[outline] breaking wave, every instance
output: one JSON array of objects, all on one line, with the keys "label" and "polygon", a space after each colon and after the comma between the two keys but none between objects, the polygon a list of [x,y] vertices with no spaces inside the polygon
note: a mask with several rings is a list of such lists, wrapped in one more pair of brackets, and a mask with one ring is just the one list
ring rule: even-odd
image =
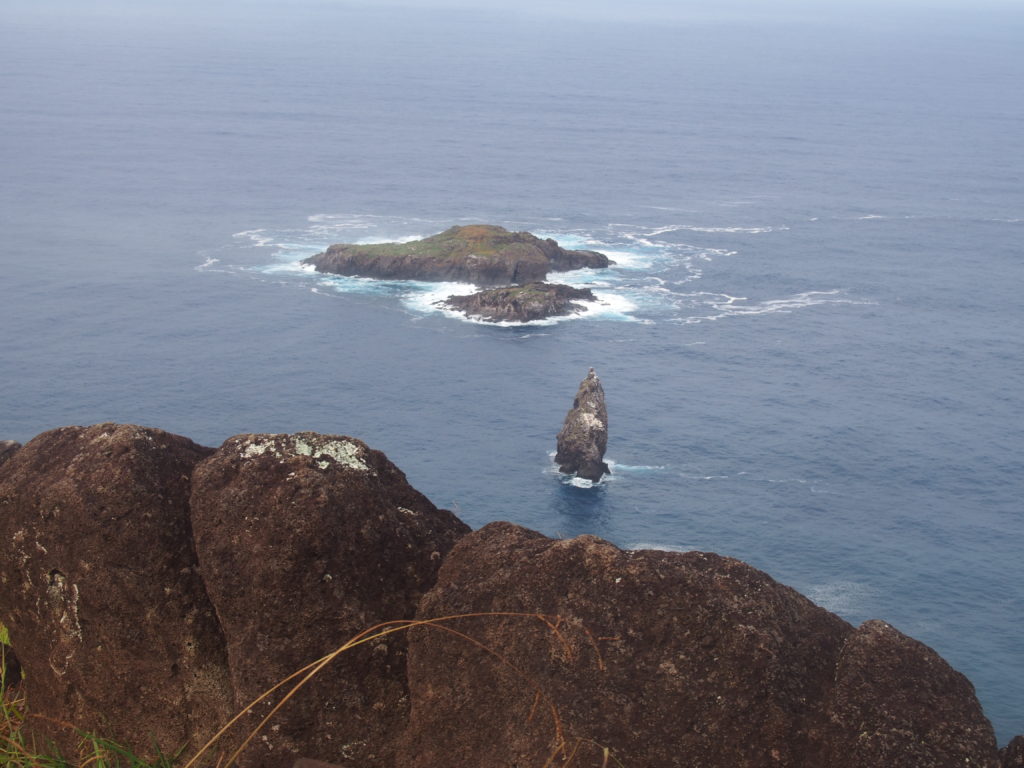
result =
[{"label": "breaking wave", "polygon": [[[492,323],[468,317],[438,304],[448,296],[473,293],[475,285],[348,277],[319,273],[301,262],[336,242],[374,243],[411,241],[437,233],[454,224],[476,223],[478,219],[445,220],[371,215],[316,213],[301,225],[291,228],[256,227],[235,233],[230,242],[195,268],[199,270],[233,271],[277,281],[324,295],[367,294],[389,297],[410,314],[446,316],[457,321],[492,326],[547,326],[578,320],[613,322],[694,324],[722,319],[791,312],[814,306],[869,303],[849,297],[843,289],[832,287],[769,298],[751,299],[722,290],[693,290],[714,262],[742,255],[748,236],[788,231],[785,225],[750,226],[690,223],[636,224],[614,223],[592,228],[572,228],[559,219],[504,223],[508,229],[532,231],[540,237],[550,237],[566,248],[600,250],[615,262],[608,270],[584,269],[550,275],[551,281],[592,290],[596,298],[577,314],[526,323]],[[691,234],[714,244],[688,241]]]}]

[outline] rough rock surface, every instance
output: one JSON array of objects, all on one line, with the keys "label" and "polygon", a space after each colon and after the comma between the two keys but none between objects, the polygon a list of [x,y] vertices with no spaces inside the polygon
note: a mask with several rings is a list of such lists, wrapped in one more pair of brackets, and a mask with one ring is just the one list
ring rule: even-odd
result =
[{"label": "rough rock surface", "polygon": [[[474,639],[488,649],[437,627],[420,627],[410,632],[411,723],[396,762],[406,768],[442,765],[488,766],[541,765],[564,744],[555,766],[578,746],[573,766],[588,768],[605,765],[602,746],[624,765],[701,767],[776,766],[827,768],[838,766],[995,766],[995,740],[968,685],[930,650],[873,623],[854,631],[847,623],[743,562],[707,553],[627,552],[589,535],[561,542],[507,523],[494,523],[460,540],[444,563],[436,586],[420,604],[421,619],[478,612],[525,612],[549,617],[488,616],[453,620],[445,625]],[[876,666],[864,652],[872,647],[882,655]],[[848,760],[846,749],[857,750],[861,762]],[[555,727],[550,705],[557,709],[560,724]]]},{"label": "rough rock surface", "polygon": [[522,286],[509,286],[481,291],[467,296],[450,296],[437,304],[460,311],[468,316],[491,322],[530,322],[556,316],[575,314],[587,310],[579,301],[597,301],[590,289],[581,289],[561,284],[529,283]]},{"label": "rough rock surface", "polygon": [[571,408],[557,437],[557,449],[555,459],[561,472],[578,476],[595,482],[610,471],[603,459],[607,444],[608,430],[608,420],[603,387],[593,368],[581,383]]},{"label": "rough rock surface", "polygon": [[997,765],[993,732],[977,701],[972,684],[927,646],[900,633],[890,625],[878,620],[866,622],[846,638],[836,667],[835,686],[829,709],[833,726],[831,766],[837,768],[908,765],[917,768],[972,765],[993,768]]},{"label": "rough rock surface", "polygon": [[1024,735],[1018,735],[1000,752],[1001,764],[1001,768],[1024,768]]},{"label": "rough rock surface", "polygon": [[0,472],[0,621],[7,626],[26,674],[24,682],[37,729],[73,755],[77,736],[60,721],[119,740],[149,755],[154,738],[167,752],[207,736],[232,712],[224,644],[199,574],[190,534],[189,510],[190,476],[194,466],[211,452],[180,436],[130,425],[102,424],[90,427],[68,427],[41,434],[15,453]]},{"label": "rough rock surface", "polygon": [[15,452],[21,448],[21,444],[15,441],[8,440],[0,441],[0,465],[13,456]]},{"label": "rough rock surface", "polygon": [[18,685],[22,678],[22,671],[21,666],[12,648],[8,646],[0,646],[0,665],[2,665],[2,677],[3,687],[8,688]]},{"label": "rough rock surface", "polygon": [[358,244],[337,244],[303,262],[314,266],[320,272],[385,279],[404,279],[465,282],[486,286],[543,281],[549,271],[564,271],[585,267],[602,268],[612,263],[605,255],[591,251],[562,249],[554,240],[538,238],[527,232],[510,232],[499,226],[487,225],[454,226],[437,235],[408,243]]},{"label": "rough rock surface", "polygon": [[[194,471],[192,501],[194,538],[205,581],[227,639],[229,662],[239,709],[274,684],[378,622],[412,618],[421,595],[433,585],[441,559],[468,528],[450,513],[437,508],[408,484],[403,474],[381,453],[350,437],[300,433],[292,435],[241,435],[232,438]],[[301,756],[336,762],[351,761],[365,767],[389,764],[391,744],[405,724],[408,706],[405,678],[406,637],[396,634],[346,653],[324,670],[274,720],[275,728],[244,755],[243,766],[289,766]],[[263,716],[270,704],[255,708],[256,715]]]}]

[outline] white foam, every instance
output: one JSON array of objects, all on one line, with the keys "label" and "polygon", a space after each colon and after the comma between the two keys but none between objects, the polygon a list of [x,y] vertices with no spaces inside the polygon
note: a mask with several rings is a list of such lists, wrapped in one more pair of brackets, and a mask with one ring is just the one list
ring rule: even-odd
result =
[{"label": "white foam", "polygon": [[391,243],[398,243],[403,244],[424,239],[431,235],[416,234],[406,236],[396,237],[372,236],[361,238],[355,241],[355,244],[362,245],[369,245]]},{"label": "white foam", "polygon": [[730,226],[671,225],[655,229],[645,234],[649,237],[677,231],[688,231],[702,233],[727,233],[758,234],[789,230],[789,226],[768,226],[752,227]]},{"label": "white foam", "polygon": [[842,581],[835,581],[810,586],[803,590],[804,594],[813,602],[826,609],[841,615],[865,614],[874,595],[874,590],[868,585],[860,582]]},{"label": "white foam", "polygon": [[846,298],[841,288],[824,291],[813,291],[803,292],[790,297],[766,300],[750,303],[748,298],[721,293],[699,292],[679,295],[693,299],[696,304],[710,307],[715,314],[689,316],[682,319],[682,323],[699,323],[705,321],[714,321],[728,317],[783,313],[790,313],[799,309],[827,304],[869,305],[875,302]]},{"label": "white foam", "polygon": [[257,268],[257,271],[266,274],[316,274],[315,266],[311,264],[304,264],[299,261],[282,261]]},{"label": "white foam", "polygon": [[619,473],[645,473],[661,471],[667,468],[663,465],[633,465],[621,464],[609,458],[606,462],[612,474]]},{"label": "white foam", "polygon": [[273,237],[267,235],[265,229],[254,229],[235,233],[231,236],[236,239],[250,239],[256,247],[260,247],[269,245],[273,243]]},{"label": "white foam", "polygon": [[688,545],[677,545],[661,543],[640,542],[632,543],[624,548],[630,551],[648,550],[683,553],[696,551],[696,548]]},{"label": "white foam", "polygon": [[208,257],[202,264],[198,265],[194,268],[197,271],[203,271],[207,270],[214,265],[220,262],[220,259],[212,257]]}]

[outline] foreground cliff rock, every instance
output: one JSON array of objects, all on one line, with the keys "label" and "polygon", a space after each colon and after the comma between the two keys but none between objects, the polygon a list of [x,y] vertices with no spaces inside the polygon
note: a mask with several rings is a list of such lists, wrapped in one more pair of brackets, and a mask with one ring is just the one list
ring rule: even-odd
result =
[{"label": "foreground cliff rock", "polygon": [[[0,615],[24,669],[33,732],[75,755],[76,728],[119,740],[141,756],[193,750],[255,696],[377,622],[419,616],[424,625],[367,643],[338,658],[291,701],[241,757],[242,767],[290,768],[293,764],[388,768],[566,765],[585,768],[623,764],[645,768],[767,766],[798,768],[1024,768],[1024,739],[1017,738],[1000,754],[969,682],[930,649],[881,621],[869,621],[856,628],[743,562],[709,553],[629,552],[589,535],[562,542],[505,522],[475,532],[418,493],[387,457],[354,438],[313,433],[237,435],[215,450],[162,431],[130,425],[104,424],[44,432],[0,464]],[[259,704],[242,720],[250,728],[271,706]]]},{"label": "foreground cliff rock", "polygon": [[585,267],[602,269],[612,263],[605,255],[592,251],[562,249],[553,239],[540,239],[527,232],[512,232],[495,225],[453,226],[442,233],[409,243],[359,244],[337,244],[302,262],[314,266],[319,272],[384,279],[464,282],[484,286],[519,284],[544,281],[549,271],[566,271]]},{"label": "foreground cliff rock", "polygon": [[[256,695],[378,621],[413,617],[420,594],[432,585],[443,556],[468,527],[412,489],[401,472],[380,453],[351,438],[317,435],[243,435],[229,440],[217,452],[163,431],[128,425],[104,424],[91,427],[68,427],[39,435],[0,467],[0,615],[24,669],[35,735],[55,741],[65,754],[75,755],[78,729],[113,738],[143,756],[154,757],[154,741],[166,752],[192,752]],[[289,766],[299,754],[337,761],[356,759],[360,766],[387,765],[394,740],[404,726],[408,706],[404,636],[397,635],[344,657],[298,697],[243,757],[241,765]]]},{"label": "foreground cliff rock", "polygon": [[603,388],[595,371],[591,368],[579,388],[571,408],[557,437],[557,448],[555,459],[560,471],[567,474],[575,474],[579,477],[595,482],[610,471],[603,459],[607,444],[608,430],[608,419]]},{"label": "foreground cliff rock", "polygon": [[806,768],[999,766],[994,737],[968,682],[926,647],[875,621],[857,629],[743,562],[706,553],[626,552],[591,536],[561,542],[507,523],[493,523],[461,540],[444,564],[437,585],[421,602],[420,617],[489,612],[527,613],[459,619],[448,625],[474,642],[431,628],[414,629],[410,639],[410,686],[413,696],[412,720],[397,761],[406,767],[510,765],[561,765],[570,753],[579,768],[621,764],[606,760],[603,747],[624,766],[666,767],[802,766]]},{"label": "foreground cliff rock", "polygon": [[566,285],[535,282],[520,286],[510,286],[480,291],[466,296],[450,296],[437,305],[463,312],[469,317],[481,319],[488,322],[514,322],[523,323],[584,312],[587,308],[581,301],[596,301],[594,294],[587,288],[576,288]]},{"label": "foreground cliff rock", "polygon": [[103,424],[91,427],[66,427],[35,437],[0,468],[0,621],[8,627],[13,646],[24,669],[26,690],[37,730],[73,755],[78,735],[66,723],[151,751],[152,738],[169,749],[208,737],[233,710],[224,640],[200,575],[190,533],[190,480],[194,467],[212,452],[182,437],[132,425]]},{"label": "foreground cliff rock", "polygon": [[[440,510],[407,483],[404,475],[381,453],[352,438],[305,433],[290,435],[242,435],[232,438],[196,468],[193,479],[192,518],[195,543],[206,587],[226,638],[235,707],[239,710],[268,688],[373,624],[413,616],[421,595],[433,585],[442,558],[469,528],[447,511]],[[408,709],[405,666],[406,638],[402,633],[350,651],[322,671],[275,720],[275,728],[248,750],[241,764],[261,767],[289,766],[300,754],[330,760],[351,760],[364,767],[390,765],[391,746],[404,728]],[[253,710],[252,726],[281,698],[277,695]]]}]

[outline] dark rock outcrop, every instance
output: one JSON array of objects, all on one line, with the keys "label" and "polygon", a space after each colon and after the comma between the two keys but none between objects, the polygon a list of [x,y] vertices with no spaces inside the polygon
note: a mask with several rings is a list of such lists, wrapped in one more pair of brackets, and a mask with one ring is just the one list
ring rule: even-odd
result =
[{"label": "dark rock outcrop", "polygon": [[613,263],[604,255],[593,251],[562,249],[554,240],[538,238],[528,232],[510,232],[499,226],[487,225],[454,226],[442,233],[409,243],[357,244],[337,244],[302,262],[314,265],[319,272],[384,279],[467,282],[483,286],[492,286],[543,281],[549,271],[565,271],[584,267],[603,268]]},{"label": "dark rock outcrop", "polygon": [[996,766],[992,728],[976,700],[973,685],[930,648],[906,636],[883,621],[867,621],[846,637],[836,666],[835,685],[828,709],[832,725],[830,767],[835,768],[861,768],[865,766],[907,765],[922,768],[934,766]]},{"label": "dark rock outcrop", "polygon": [[[641,765],[645,768],[767,766],[834,768],[841,766],[996,767],[994,736],[968,684],[927,648],[873,622],[858,630],[741,561],[706,553],[626,552],[590,535],[559,542],[507,523],[494,523],[462,539],[446,560],[435,588],[421,601],[420,618],[487,612],[521,612],[527,616],[498,615],[456,619],[445,625],[473,641],[432,626],[410,632],[411,723],[397,761],[406,768],[446,765],[540,765],[553,755],[575,754],[573,766]],[[881,654],[876,667],[868,653]],[[603,747],[621,764],[605,758]]]},{"label": "dark rock outcrop", "polygon": [[14,455],[16,451],[21,448],[21,444],[15,441],[8,440],[0,441],[0,465],[1,465]]},{"label": "dark rock outcrop", "polygon": [[[226,636],[231,676],[239,709],[291,673],[339,647],[352,636],[380,622],[413,617],[421,595],[433,585],[440,562],[467,527],[447,511],[440,510],[407,483],[404,475],[381,453],[352,438],[300,433],[292,435],[243,435],[232,438],[194,471],[192,502],[194,536],[206,586]],[[336,762],[351,760],[361,766],[389,765],[391,745],[406,723],[408,704],[405,676],[406,638],[395,634],[343,654],[320,674],[274,719],[274,728],[247,750],[242,765],[289,766],[300,755]],[[254,709],[253,725],[278,698]]]},{"label": "dark rock outcrop", "polygon": [[[284,768],[297,760],[363,767],[562,765],[571,752],[576,768],[616,765],[729,767],[850,768],[865,766],[1024,768],[1024,737],[999,753],[970,683],[930,649],[877,620],[855,628],[749,565],[710,553],[626,552],[590,535],[559,542],[508,523],[494,523],[475,533],[413,489],[386,456],[351,438],[313,434],[237,436],[215,451],[157,429],[106,424],[45,432],[14,453],[0,470],[0,617],[24,666],[32,729],[74,755],[78,728],[118,740],[142,756],[184,748],[187,755],[259,693],[378,622],[417,616],[429,625],[377,639],[343,654],[289,702],[241,759],[244,766]],[[260,703],[242,724],[250,727],[270,706]]]},{"label": "dark rock outcrop", "polygon": [[90,427],[68,427],[41,434],[15,453],[0,472],[0,621],[7,627],[26,674],[24,684],[33,715],[31,726],[73,755],[78,737],[65,723],[132,745],[141,754],[151,754],[154,740],[169,752],[208,737],[232,712],[224,643],[197,569],[189,517],[190,476],[195,465],[212,452],[180,436],[129,425],[103,424]]},{"label": "dark rock outcrop", "polygon": [[607,444],[608,430],[608,420],[603,388],[593,368],[591,368],[579,388],[571,408],[557,437],[557,449],[555,459],[560,471],[596,482],[605,474],[611,472],[603,459]]},{"label": "dark rock outcrop", "polygon": [[2,666],[2,683],[4,688],[10,688],[19,684],[22,679],[22,671],[20,663],[11,647],[0,645],[0,666]]},{"label": "dark rock outcrop", "polygon": [[1018,735],[1000,752],[1001,768],[1024,768],[1024,735]]},{"label": "dark rock outcrop", "polygon": [[596,301],[594,294],[588,289],[575,288],[567,285],[537,282],[519,286],[509,286],[481,291],[467,296],[450,296],[438,305],[461,311],[468,316],[491,322],[517,322],[522,323],[583,312],[587,308],[578,301]]}]

